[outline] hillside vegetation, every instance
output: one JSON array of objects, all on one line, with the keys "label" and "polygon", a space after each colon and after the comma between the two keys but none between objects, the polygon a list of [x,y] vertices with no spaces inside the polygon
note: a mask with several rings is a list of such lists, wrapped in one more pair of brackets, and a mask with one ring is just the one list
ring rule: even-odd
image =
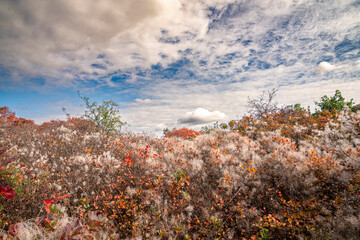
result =
[{"label": "hillside vegetation", "polygon": [[208,128],[207,133],[184,129],[169,131],[160,139],[141,134],[123,133],[109,134],[89,120],[69,117],[67,121],[53,121],[38,125],[29,120],[19,118],[6,107],[0,108],[0,180],[0,226],[2,239],[358,239],[360,232],[360,113],[354,109],[321,109],[313,114],[297,105],[274,110],[257,116],[245,116],[238,120]]}]

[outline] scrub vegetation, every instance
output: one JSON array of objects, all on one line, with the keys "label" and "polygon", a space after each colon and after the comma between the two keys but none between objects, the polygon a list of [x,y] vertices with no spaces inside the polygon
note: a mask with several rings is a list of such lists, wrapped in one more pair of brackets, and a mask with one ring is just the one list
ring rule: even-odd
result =
[{"label": "scrub vegetation", "polygon": [[[189,129],[168,129],[162,138],[128,132],[121,133],[105,128],[90,119],[68,117],[67,121],[50,121],[37,126],[33,121],[17,117],[6,107],[0,107],[0,239],[226,239],[358,239],[360,232],[360,113],[352,101],[344,101],[339,90],[332,99],[324,96],[317,105],[320,109],[313,113],[297,104],[293,106],[278,107],[273,101],[276,91],[267,91],[258,99],[249,100],[249,115],[237,120],[206,127],[200,132]],[[88,104],[94,109],[99,106]]]}]

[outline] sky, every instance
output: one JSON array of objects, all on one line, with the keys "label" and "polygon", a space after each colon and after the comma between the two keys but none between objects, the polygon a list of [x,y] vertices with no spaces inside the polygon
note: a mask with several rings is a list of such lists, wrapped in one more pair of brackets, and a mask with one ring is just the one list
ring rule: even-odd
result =
[{"label": "sky", "polygon": [[300,103],[304,106],[311,106],[324,95],[333,96],[337,88],[346,99],[353,98],[356,103],[360,103],[360,0],[354,0],[138,0],[54,0],[50,1],[34,0],[1,0],[0,5],[0,106],[7,106],[19,116],[40,122],[66,118],[62,108],[76,118],[85,112],[84,104],[78,95],[89,97],[90,101],[100,103],[104,100],[113,100],[119,104],[122,120],[129,124],[127,129],[136,132],[160,133],[165,128],[189,128],[198,129],[215,121],[224,122],[239,118],[245,114],[248,99],[258,97],[264,90],[277,89],[277,101],[284,105]]}]

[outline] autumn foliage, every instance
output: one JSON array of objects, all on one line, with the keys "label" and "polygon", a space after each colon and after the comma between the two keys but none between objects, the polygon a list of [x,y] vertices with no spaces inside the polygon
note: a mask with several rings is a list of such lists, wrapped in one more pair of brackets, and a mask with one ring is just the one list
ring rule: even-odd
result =
[{"label": "autumn foliage", "polygon": [[173,130],[166,133],[165,132],[165,137],[178,137],[184,139],[193,139],[197,136],[203,134],[202,132],[195,131],[191,129],[186,128],[176,129],[174,128]]},{"label": "autumn foliage", "polygon": [[10,111],[8,107],[4,106],[6,107],[0,107],[0,121],[4,123],[5,122],[6,122],[12,127],[16,126],[29,125],[34,125],[34,121],[32,120],[25,119],[20,117],[16,117],[14,112]]},{"label": "autumn foliage", "polygon": [[[360,114],[348,110],[327,112],[323,111],[316,115],[294,109],[285,109],[262,115],[260,119],[249,115],[221,126],[225,129],[215,129],[206,134],[188,129],[174,129],[161,139],[133,133],[107,134],[90,122],[82,119],[70,118],[66,121],[54,121],[40,125],[20,124],[15,125],[16,117],[6,110],[0,121],[0,133],[2,154],[2,160],[13,159],[1,166],[0,223],[0,236],[5,239],[357,239],[359,235],[360,189]],[[15,192],[14,198],[7,197],[11,187]]]}]

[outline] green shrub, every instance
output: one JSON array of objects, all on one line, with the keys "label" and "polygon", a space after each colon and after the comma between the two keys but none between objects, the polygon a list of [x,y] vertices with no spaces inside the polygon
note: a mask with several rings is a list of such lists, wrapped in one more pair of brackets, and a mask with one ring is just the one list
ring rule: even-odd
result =
[{"label": "green shrub", "polygon": [[120,128],[128,123],[121,121],[120,114],[119,105],[112,100],[107,101],[103,101],[101,105],[96,102],[90,103],[89,98],[85,97],[81,97],[79,93],[79,96],[85,103],[87,109],[82,117],[92,122],[97,126],[103,129],[108,133],[114,133],[122,129]]},{"label": "green shrub", "polygon": [[342,96],[340,91],[338,90],[336,90],[335,95],[329,98],[326,94],[322,97],[320,102],[316,102],[315,100],[315,104],[319,107],[321,111],[326,111],[326,110],[330,112],[335,111],[333,110],[339,111],[343,110],[345,106],[348,106],[352,111],[356,111],[353,108],[354,103],[352,98],[350,101],[345,101],[345,98]]}]

